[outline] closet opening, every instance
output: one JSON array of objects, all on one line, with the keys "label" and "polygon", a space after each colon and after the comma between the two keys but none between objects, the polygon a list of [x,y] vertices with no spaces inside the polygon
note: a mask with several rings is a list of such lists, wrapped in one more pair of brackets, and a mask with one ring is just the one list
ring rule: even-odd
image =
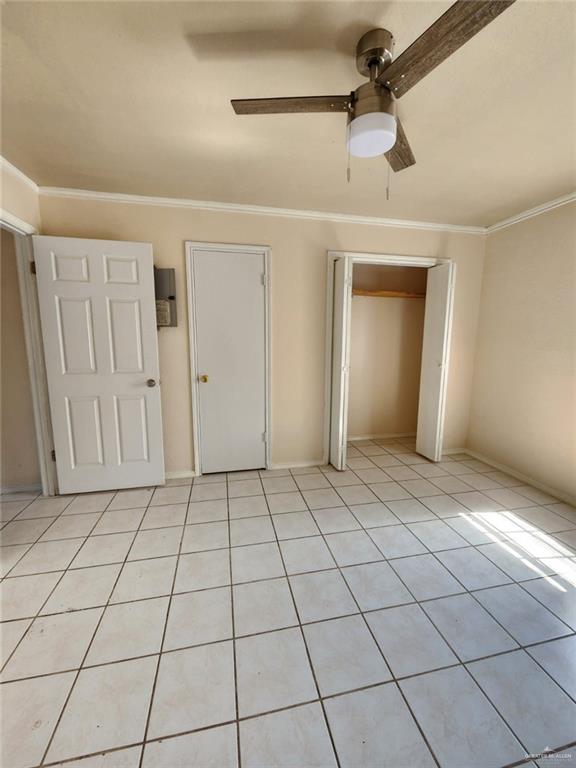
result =
[{"label": "closet opening", "polygon": [[328,252],[326,383],[326,418],[325,451],[327,460],[337,469],[346,469],[347,442],[357,440],[380,440],[415,436],[415,451],[434,462],[441,459],[448,370],[455,266],[451,261],[436,258]]},{"label": "closet opening", "polygon": [[400,437],[416,437],[427,275],[427,268],[353,263],[351,313],[349,395],[347,433],[349,442]]}]

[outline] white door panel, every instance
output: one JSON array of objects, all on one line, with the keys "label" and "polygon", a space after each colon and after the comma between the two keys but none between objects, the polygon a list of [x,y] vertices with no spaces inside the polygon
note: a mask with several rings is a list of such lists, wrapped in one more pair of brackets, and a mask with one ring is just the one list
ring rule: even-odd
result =
[{"label": "white door panel", "polygon": [[335,260],[334,267],[334,281],[332,353],[331,427],[330,434],[330,463],[337,469],[342,470],[346,469],[346,455],[348,408],[350,344],[351,305],[352,285],[352,261],[346,257]]},{"label": "white door panel", "polygon": [[434,461],[441,460],[450,342],[454,274],[455,264],[445,263],[428,269],[425,311],[419,401],[416,452]]},{"label": "white door panel", "polygon": [[[265,253],[193,248],[192,254],[195,332],[195,359],[198,382],[200,464],[202,473],[255,469],[266,467],[266,356]],[[208,376],[207,383],[200,380],[201,376]]]},{"label": "white door panel", "polygon": [[[33,238],[41,319],[60,494],[160,484],[164,482],[164,469],[152,249],[150,244],[38,236]],[[147,387],[147,379],[155,380],[155,387]]]}]

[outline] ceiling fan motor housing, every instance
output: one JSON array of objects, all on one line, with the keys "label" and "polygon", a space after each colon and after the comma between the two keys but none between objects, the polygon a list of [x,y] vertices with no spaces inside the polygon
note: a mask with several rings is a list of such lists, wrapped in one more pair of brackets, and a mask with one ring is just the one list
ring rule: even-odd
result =
[{"label": "ceiling fan motor housing", "polygon": [[360,86],[356,90],[353,96],[352,109],[350,117],[354,119],[362,115],[370,113],[379,112],[393,113],[393,98],[389,90],[375,82],[369,82]]},{"label": "ceiling fan motor housing", "polygon": [[388,30],[378,28],[369,31],[363,35],[357,43],[356,52],[356,63],[358,71],[365,77],[371,77],[373,73],[373,65],[378,65],[377,75],[391,63],[394,43],[394,39],[392,35]]}]

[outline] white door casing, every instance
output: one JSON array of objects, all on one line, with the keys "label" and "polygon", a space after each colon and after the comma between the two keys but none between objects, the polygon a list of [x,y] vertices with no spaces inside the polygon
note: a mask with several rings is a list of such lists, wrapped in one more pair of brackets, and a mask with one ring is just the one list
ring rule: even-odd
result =
[{"label": "white door casing", "polygon": [[196,422],[198,433],[196,442],[201,473],[257,469],[267,467],[267,322],[266,289],[267,285],[266,250],[200,246],[189,245],[192,313],[191,322],[197,413]]},{"label": "white door casing", "polygon": [[451,263],[444,263],[428,269],[425,308],[417,431],[416,452],[434,461],[441,461],[451,332],[455,265]]},{"label": "white door casing", "polygon": [[345,257],[335,260],[334,267],[333,326],[332,333],[332,382],[331,403],[330,462],[336,469],[344,470],[346,466],[346,454],[348,411],[351,315],[352,279],[352,260]]},{"label": "white door casing", "polygon": [[59,493],[71,493],[164,484],[164,466],[152,246],[146,243],[122,242],[60,237],[35,236],[33,240],[41,321],[56,458]]}]

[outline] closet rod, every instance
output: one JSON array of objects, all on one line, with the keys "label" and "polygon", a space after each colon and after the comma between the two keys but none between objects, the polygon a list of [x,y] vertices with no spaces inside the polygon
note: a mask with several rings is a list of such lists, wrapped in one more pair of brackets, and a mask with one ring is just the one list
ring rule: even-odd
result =
[{"label": "closet rod", "polygon": [[378,290],[367,290],[359,288],[352,288],[352,296],[379,297],[411,298],[425,298],[425,294],[421,293],[406,292],[402,291]]}]

